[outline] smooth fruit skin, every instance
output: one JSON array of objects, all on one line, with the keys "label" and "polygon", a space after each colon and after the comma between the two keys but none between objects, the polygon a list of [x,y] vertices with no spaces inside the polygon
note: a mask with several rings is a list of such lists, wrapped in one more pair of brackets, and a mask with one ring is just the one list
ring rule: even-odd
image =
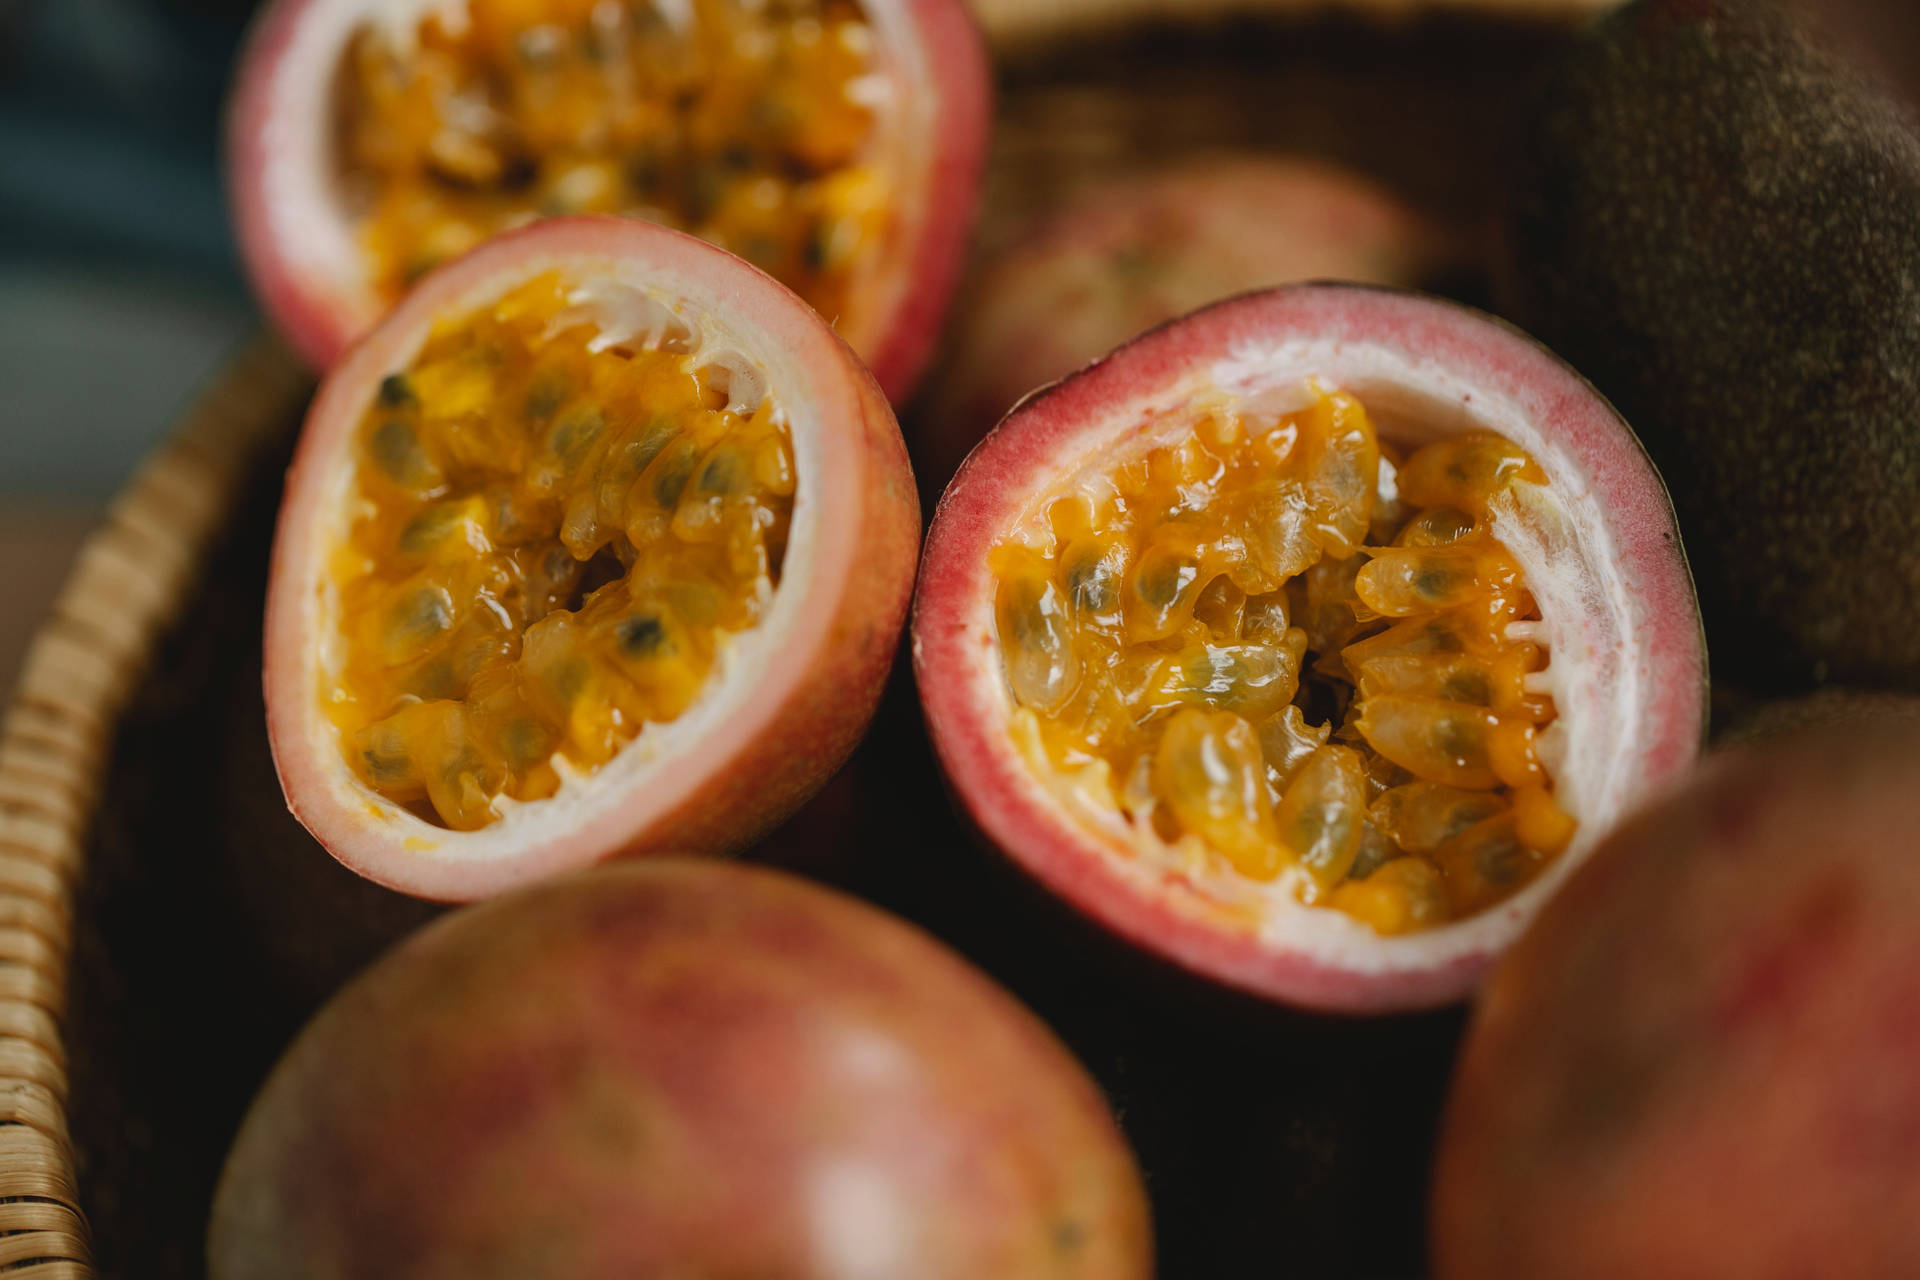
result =
[{"label": "smooth fruit skin", "polygon": [[[384,307],[361,278],[352,235],[335,207],[323,131],[314,120],[326,112],[331,70],[356,20],[384,0],[275,0],[255,18],[240,58],[226,117],[227,189],[242,259],[264,311],[310,364],[323,371],[377,321]],[[867,324],[849,336],[892,401],[900,403],[911,393],[931,353],[960,273],[978,200],[991,120],[991,73],[980,31],[962,0],[868,0],[868,8],[887,14],[881,29],[912,49],[903,77],[913,98],[914,144],[905,148],[922,167],[894,248],[898,277],[880,282],[882,301]]]},{"label": "smooth fruit skin", "polygon": [[1137,1169],[1095,1085],[1039,1021],[973,968],[914,928],[854,900],[780,873],[728,864],[663,862],[600,869],[456,913],[413,936],[336,997],[301,1034],[255,1101],[232,1151],[215,1200],[207,1251],[215,1280],[315,1277],[621,1277],[775,1277],[792,1280],[1142,1280],[1152,1272],[1147,1205]]},{"label": "smooth fruit skin", "polygon": [[[633,220],[598,217],[549,220],[500,237],[430,275],[328,374],[310,410],[290,472],[276,536],[267,606],[264,676],[270,742],[289,808],[336,858],[364,876],[416,896],[446,901],[472,901],[542,876],[622,855],[731,852],[751,843],[797,809],[843,764],[871,721],[896,650],[914,578],[920,527],[918,502],[904,444],[885,397],[851,351],[803,301],[759,270],[689,235]],[[632,271],[697,290],[696,305],[723,306],[725,323],[756,334],[784,357],[791,378],[773,393],[812,408],[821,430],[810,497],[804,457],[796,517],[817,529],[812,572],[758,684],[736,709],[588,818],[549,825],[498,856],[472,857],[467,835],[384,821],[368,809],[369,792],[343,780],[344,759],[318,705],[317,642],[323,628],[315,583],[325,558],[329,505],[361,414],[383,376],[406,361],[434,320],[540,271],[553,268]]]},{"label": "smooth fruit skin", "polygon": [[1234,293],[1299,280],[1330,279],[1412,286],[1462,256],[1441,230],[1373,181],[1320,160],[1256,153],[1221,153],[1097,182],[1038,220],[984,264],[961,298],[952,347],[911,441],[923,477],[949,478],[969,450],[1027,392],[1056,380],[1146,329]]},{"label": "smooth fruit skin", "polygon": [[1491,976],[1465,1046],[1446,1113],[1433,1188],[1434,1263],[1441,1278],[1686,1277],[1909,1277],[1920,1273],[1920,869],[1913,847],[1920,820],[1920,728],[1910,716],[1869,715],[1712,760],[1687,787],[1622,828],[1551,905]]},{"label": "smooth fruit skin", "polygon": [[1896,107],[1876,95],[1853,69],[1817,50],[1782,8],[1755,0],[1641,0],[1601,24],[1551,80],[1533,127],[1516,203],[1510,271],[1511,312],[1595,382],[1634,424],[1669,484],[1696,571],[1717,671],[1760,692],[1792,692],[1826,680],[1920,690],[1920,393],[1920,139]]},{"label": "smooth fruit skin", "polygon": [[[1161,326],[1021,403],[968,458],[938,504],[924,550],[911,630],[916,681],[936,753],[957,802],[988,840],[1059,897],[1130,943],[1213,980],[1281,1002],[1340,1013],[1384,1012],[1442,1005],[1462,997],[1580,857],[1578,845],[1517,897],[1466,922],[1394,939],[1280,933],[1121,851],[1064,808],[1026,766],[1008,732],[1009,701],[995,622],[988,552],[1040,493],[1045,493],[1211,369],[1255,370],[1283,362],[1293,375],[1394,384],[1397,409],[1445,421],[1509,411],[1535,427],[1557,452],[1550,475],[1586,495],[1575,518],[1592,523],[1617,585],[1587,595],[1609,599],[1614,613],[1571,619],[1563,658],[1575,672],[1558,693],[1563,717],[1578,716],[1617,745],[1605,768],[1608,817],[1681,775],[1697,757],[1706,711],[1706,669],[1697,605],[1664,490],[1630,430],[1598,395],[1553,355],[1518,331],[1466,308],[1411,293],[1354,285],[1312,284],[1246,294]],[[1299,908],[1301,926],[1328,913]]]}]

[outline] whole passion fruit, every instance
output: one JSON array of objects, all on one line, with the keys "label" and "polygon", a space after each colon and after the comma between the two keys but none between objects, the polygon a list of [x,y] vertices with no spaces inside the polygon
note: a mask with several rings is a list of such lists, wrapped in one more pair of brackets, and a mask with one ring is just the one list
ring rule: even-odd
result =
[{"label": "whole passion fruit", "polygon": [[718,0],[278,0],[259,17],[243,57],[229,112],[229,182],[243,256],[265,309],[313,363],[325,368],[424,272],[501,231],[544,216],[619,213],[690,230],[770,271],[837,324],[891,396],[904,396],[926,360],[960,265],[984,157],[990,87],[982,43],[962,0],[806,0],[764,5]]},{"label": "whole passion fruit", "polygon": [[1912,855],[1920,813],[1920,729],[1911,712],[1877,710],[1712,760],[1685,788],[1622,826],[1492,973],[1464,1048],[1443,1125],[1434,1186],[1434,1259],[1439,1277],[1897,1277],[1920,1273],[1920,933],[1920,862]]},{"label": "whole passion fruit", "polygon": [[926,548],[913,631],[915,668],[934,743],[958,799],[987,836],[1056,893],[1124,937],[1205,975],[1282,1001],[1337,1010],[1405,1009],[1459,998],[1620,814],[1695,758],[1705,710],[1699,614],[1664,489],[1628,428],[1590,387],[1536,343],[1486,317],[1430,298],[1356,286],[1304,285],[1242,296],[1157,329],[1020,405],[969,458],[940,502]]},{"label": "whole passion fruit", "polygon": [[874,711],[903,622],[917,555],[918,507],[903,444],[886,400],[849,348],[799,298],[753,267],[691,236],[642,222],[593,217],[547,221],[499,238],[427,278],[329,374],[311,408],[286,485],[266,609],[265,685],[269,738],[290,808],[326,848],[360,874],[418,896],[461,901],[623,852],[718,852],[748,843],[801,805],[847,757]]},{"label": "whole passion fruit", "polygon": [[1221,153],[1096,181],[1013,237],[1010,245],[986,262],[963,296],[948,357],[914,435],[916,462],[942,479],[951,476],[965,455],[1023,395],[1071,371],[1152,326],[1249,288],[1322,278],[1411,287],[1463,258],[1441,229],[1371,180],[1321,160],[1262,153]]},{"label": "whole passion fruit", "polygon": [[773,1277],[795,1280],[1143,1280],[1152,1273],[1148,1204],[1133,1160],[1094,1083],[1037,1019],[973,968],[914,928],[861,903],[780,873],[726,864],[661,862],[599,869],[462,911],[416,934],[338,995],[302,1033],[268,1080],[240,1130],[216,1195],[207,1251],[215,1280],[308,1277]]}]

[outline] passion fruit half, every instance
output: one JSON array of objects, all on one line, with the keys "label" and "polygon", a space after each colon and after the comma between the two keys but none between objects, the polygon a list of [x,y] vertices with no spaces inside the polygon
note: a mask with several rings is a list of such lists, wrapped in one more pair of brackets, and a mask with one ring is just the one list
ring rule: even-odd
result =
[{"label": "passion fruit half", "polygon": [[495,234],[543,216],[619,213],[690,230],[769,270],[837,324],[891,396],[904,397],[928,355],[961,262],[984,156],[990,84],[981,40],[961,0],[804,0],[752,6],[720,0],[277,0],[256,21],[229,106],[229,183],[243,257],[264,307],[311,362],[325,368],[424,272]]},{"label": "passion fruit half", "polygon": [[746,844],[798,807],[843,762],[872,716],[903,622],[918,547],[919,513],[903,444],[886,400],[853,353],[803,301],[760,271],[693,237],[641,222],[593,217],[550,221],[499,238],[429,277],[330,373],[311,408],[291,470],[276,538],[266,617],[265,688],[270,742],[290,808],[326,848],[360,874],[418,896],[461,901],[624,852],[719,852]]},{"label": "passion fruit half", "polygon": [[1897,1277],[1920,1267],[1920,1034],[1920,863],[1913,851],[1920,815],[1920,729],[1911,706],[1886,705],[1712,759],[1683,788],[1637,816],[1612,836],[1490,976],[1462,1051],[1437,1151],[1433,1199],[1433,1272],[1442,1278],[1684,1276],[1710,1280],[1806,1276]]},{"label": "passion fruit half", "polygon": [[663,862],[600,869],[460,911],[413,936],[335,997],[300,1035],[257,1096],[232,1149],[214,1203],[207,1255],[215,1280],[303,1277],[781,1277],[796,1280],[1144,1280],[1153,1273],[1148,1207],[1138,1169],[1094,1082],[1035,1017],[966,962],[916,929],[859,902],[783,874],[722,863]]},{"label": "passion fruit half", "polygon": [[1359,286],[1305,285],[1241,296],[1157,329],[1021,404],[969,458],[941,500],[927,543],[913,629],[916,676],[937,752],[960,802],[989,838],[1053,891],[1125,938],[1212,978],[1285,1002],[1337,1010],[1405,1009],[1458,999],[1609,826],[1697,755],[1706,703],[1699,614],[1665,490],[1629,429],[1578,375],[1516,330],[1438,299]]}]

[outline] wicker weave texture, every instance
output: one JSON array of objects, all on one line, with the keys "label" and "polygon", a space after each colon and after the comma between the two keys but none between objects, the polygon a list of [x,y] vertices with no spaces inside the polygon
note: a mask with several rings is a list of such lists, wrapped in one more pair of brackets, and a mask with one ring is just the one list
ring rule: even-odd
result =
[{"label": "wicker weave texture", "polygon": [[277,340],[259,339],[243,350],[210,385],[167,443],[145,463],[89,540],[29,652],[0,730],[0,1270],[38,1280],[85,1280],[93,1275],[66,1123],[67,1073],[61,1031],[73,931],[71,910],[89,814],[105,767],[113,724],[154,643],[187,591],[208,540],[218,529],[262,435],[293,411],[311,388],[307,375]]}]

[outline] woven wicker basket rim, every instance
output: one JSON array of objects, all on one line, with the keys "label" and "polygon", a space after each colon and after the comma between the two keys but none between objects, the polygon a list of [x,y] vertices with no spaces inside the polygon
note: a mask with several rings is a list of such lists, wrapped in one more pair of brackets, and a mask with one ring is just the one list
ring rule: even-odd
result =
[{"label": "woven wicker basket rim", "polygon": [[0,1269],[38,1280],[89,1280],[94,1275],[68,1135],[66,1060],[60,1036],[73,938],[72,911],[94,801],[104,780],[115,722],[153,653],[155,641],[184,602],[206,549],[229,516],[257,450],[301,408],[312,379],[277,338],[251,340],[214,376],[155,453],[144,462],[81,548],[72,571],[31,645],[0,727]]}]

